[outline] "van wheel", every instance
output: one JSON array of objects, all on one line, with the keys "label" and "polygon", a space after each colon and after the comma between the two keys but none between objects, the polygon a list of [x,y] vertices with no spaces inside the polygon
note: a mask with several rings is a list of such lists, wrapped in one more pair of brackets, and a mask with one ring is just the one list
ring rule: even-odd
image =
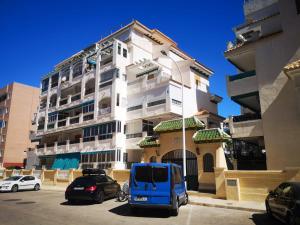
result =
[{"label": "van wheel", "polygon": [[185,195],[183,203],[181,204],[186,205],[188,204],[188,194],[186,192]]},{"label": "van wheel", "polygon": [[173,216],[177,216],[179,212],[179,204],[178,200],[176,200],[175,207],[175,208],[171,210],[171,215]]},{"label": "van wheel", "polygon": [[12,192],[17,192],[18,190],[18,185],[13,185],[11,189]]}]

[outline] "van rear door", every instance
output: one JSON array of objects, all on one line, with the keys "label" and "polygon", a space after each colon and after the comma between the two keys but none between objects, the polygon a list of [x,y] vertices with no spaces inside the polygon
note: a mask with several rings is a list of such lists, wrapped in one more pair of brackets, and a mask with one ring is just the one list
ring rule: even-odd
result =
[{"label": "van rear door", "polygon": [[153,166],[152,167],[152,189],[150,193],[151,197],[151,204],[157,204],[161,205],[161,204],[165,205],[169,205],[171,200],[171,179],[170,166],[168,165],[155,165]]},{"label": "van rear door", "polygon": [[150,203],[150,193],[152,189],[151,176],[151,166],[141,165],[136,165],[132,168],[131,187],[131,194],[133,199],[132,200],[137,203],[140,202],[141,204],[144,203]]}]

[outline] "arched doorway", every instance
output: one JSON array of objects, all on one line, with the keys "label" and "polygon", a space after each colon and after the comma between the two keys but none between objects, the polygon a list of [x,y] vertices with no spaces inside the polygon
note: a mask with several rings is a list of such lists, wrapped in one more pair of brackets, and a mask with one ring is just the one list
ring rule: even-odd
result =
[{"label": "arched doorway", "polygon": [[[186,168],[187,176],[186,174],[187,185],[187,189],[189,190],[193,190],[197,191],[198,189],[198,171],[197,158],[195,154],[187,150],[186,153]],[[175,163],[181,166],[183,166],[183,152],[181,149],[177,149],[167,153],[162,157],[161,162],[166,163],[166,162]]]}]

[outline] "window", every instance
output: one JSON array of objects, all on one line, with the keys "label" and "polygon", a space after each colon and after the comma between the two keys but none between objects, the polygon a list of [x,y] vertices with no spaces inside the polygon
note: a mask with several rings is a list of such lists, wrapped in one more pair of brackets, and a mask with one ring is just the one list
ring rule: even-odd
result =
[{"label": "window", "polygon": [[166,182],[168,179],[168,168],[166,167],[153,167],[152,170],[153,181],[156,182]]},{"label": "window", "polygon": [[48,90],[49,84],[49,78],[42,80],[42,92],[44,92]]},{"label": "window", "polygon": [[82,67],[82,61],[81,61],[77,63],[76,63],[73,68],[73,78],[77,77],[81,75],[82,75],[82,69],[83,65]]},{"label": "window", "polygon": [[6,122],[2,120],[0,120],[0,128],[5,128],[6,124]]},{"label": "window", "polygon": [[166,100],[164,99],[160,99],[162,100],[158,100],[156,101],[150,102],[147,104],[148,106],[149,107],[162,104],[166,103]]},{"label": "window", "polygon": [[136,167],[135,168],[135,180],[139,182],[151,182],[151,167],[149,166],[138,166]]},{"label": "window", "polygon": [[58,85],[59,74],[57,73],[51,77],[51,88],[57,87]]},{"label": "window", "polygon": [[120,95],[121,94],[117,93],[116,106],[119,106],[120,104]]},{"label": "window", "polygon": [[153,128],[154,126],[152,121],[143,120],[142,123],[142,130],[143,132],[147,132],[147,135],[153,135]]},{"label": "window", "polygon": [[124,47],[123,49],[123,57],[126,58],[127,58],[127,51]]},{"label": "window", "polygon": [[181,168],[175,167],[173,165],[173,175],[174,183],[177,184],[182,183],[183,177],[182,178],[182,173],[180,169]]},{"label": "window", "polygon": [[121,45],[122,44],[118,43],[118,54],[121,55]]},{"label": "window", "polygon": [[117,126],[117,131],[120,132],[119,130],[121,125],[121,122],[119,121],[112,121],[112,122],[101,124],[100,124],[96,126],[84,128],[83,133],[83,140],[89,140],[93,137],[98,136],[98,138],[99,140],[110,139],[112,138],[112,135],[115,131],[116,133],[116,124]]},{"label": "window", "polygon": [[206,153],[203,157],[203,171],[206,172],[214,172],[214,159],[212,154],[208,153]]},{"label": "window", "polygon": [[172,104],[176,105],[181,106],[181,101],[174,99],[172,99]]},{"label": "window", "polygon": [[4,108],[0,108],[0,115],[6,114],[7,112],[7,108],[3,107]]},{"label": "window", "polygon": [[149,162],[157,162],[156,157],[157,156],[151,156]]},{"label": "window", "polygon": [[300,14],[300,0],[295,0],[296,6],[297,14]]},{"label": "window", "polygon": [[0,97],[0,102],[2,102],[6,100],[8,95],[5,93],[6,94],[2,94]]},{"label": "window", "polygon": [[127,108],[127,112],[134,111],[135,110],[142,109],[142,105],[136,105],[138,106],[134,106]]},{"label": "window", "polygon": [[56,121],[57,119],[58,114],[56,112],[55,114],[49,115],[48,118],[48,122],[51,123]]},{"label": "window", "polygon": [[95,111],[94,110],[94,103],[90,103],[90,104],[83,106],[82,107],[82,113],[85,113],[83,114],[87,113]]}]

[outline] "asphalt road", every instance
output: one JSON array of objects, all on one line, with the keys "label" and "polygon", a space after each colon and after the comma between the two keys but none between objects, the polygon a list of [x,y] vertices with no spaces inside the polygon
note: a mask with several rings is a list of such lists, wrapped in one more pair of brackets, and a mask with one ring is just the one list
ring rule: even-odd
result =
[{"label": "asphalt road", "polygon": [[95,224],[99,225],[103,224],[142,225],[150,224],[169,225],[177,224],[184,225],[234,225],[280,225],[280,223],[272,219],[268,218],[266,214],[256,213],[234,210],[209,207],[187,205],[187,206],[180,207],[180,211],[178,217],[170,217],[167,211],[161,210],[155,210],[145,209],[139,212],[138,215],[132,215],[127,204],[125,203],[116,202],[114,199],[108,200],[101,204],[82,204],[70,205],[65,202],[63,192],[47,191],[41,191],[37,192],[31,191],[26,192],[10,193],[0,193],[0,224],[11,225],[66,225],[70,224],[73,225],[86,224],[91,225]]}]

